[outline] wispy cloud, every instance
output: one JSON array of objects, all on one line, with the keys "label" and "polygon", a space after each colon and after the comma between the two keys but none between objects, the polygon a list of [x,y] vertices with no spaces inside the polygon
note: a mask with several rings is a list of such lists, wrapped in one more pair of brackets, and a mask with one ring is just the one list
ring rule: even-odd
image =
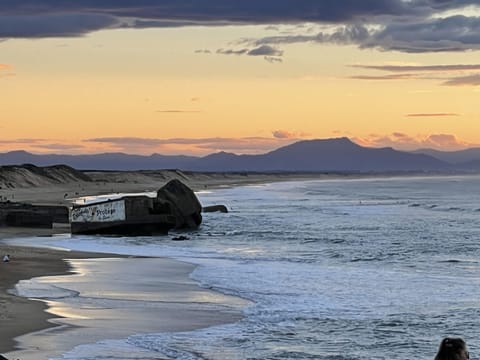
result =
[{"label": "wispy cloud", "polygon": [[410,113],[412,114],[407,114],[404,116],[409,117],[453,117],[460,116],[460,114],[456,113]]},{"label": "wispy cloud", "polygon": [[43,144],[34,144],[31,146],[38,149],[51,150],[61,150],[62,152],[68,150],[78,150],[85,149],[85,146],[79,144],[75,144],[55,143],[47,143]]},{"label": "wispy cloud", "polygon": [[[475,86],[480,85],[480,64],[451,64],[429,65],[363,65],[350,65],[350,67],[359,69],[390,72],[394,74],[382,75],[354,75],[349,78],[361,80],[406,80],[410,79],[429,80],[443,80],[442,85],[453,86]],[[466,76],[465,73],[471,73]]]},{"label": "wispy cloud", "polygon": [[225,49],[221,48],[216,51],[217,54],[226,55],[244,55],[257,57],[259,56],[263,57],[267,61],[272,63],[277,62],[282,62],[283,51],[275,47],[268,45],[262,45],[260,46],[251,48],[231,49]]},{"label": "wispy cloud", "polygon": [[272,134],[275,137],[273,138],[281,139],[285,139],[294,138],[297,136],[293,133],[285,130],[275,130],[277,131],[273,131]]},{"label": "wispy cloud", "polygon": [[353,79],[362,80],[382,81],[383,80],[404,80],[417,79],[419,78],[418,74],[392,74],[388,75],[377,76],[371,75],[358,75],[350,76],[349,78]]},{"label": "wispy cloud", "polygon": [[36,153],[50,153],[54,152],[67,153],[75,153],[90,152],[83,144],[74,143],[70,142],[62,142],[49,139],[39,138],[19,138],[17,139],[6,139],[0,140],[0,151],[27,150]]},{"label": "wispy cloud", "polygon": [[49,140],[37,138],[20,138],[18,139],[0,139],[0,144],[34,144],[44,142]]},{"label": "wispy cloud", "polygon": [[294,132],[286,130],[276,130],[271,132],[274,138],[279,139],[290,139],[299,140],[304,138],[308,138],[311,134],[304,133]]},{"label": "wispy cloud", "polygon": [[443,85],[452,86],[479,86],[480,84],[480,74],[473,74],[471,75],[465,76],[452,78],[444,82]]},{"label": "wispy cloud", "polygon": [[413,136],[400,132],[396,132],[386,135],[372,134],[366,137],[357,137],[352,139],[360,145],[371,147],[391,147],[398,150],[410,151],[425,148],[430,148],[439,150],[450,151],[460,150],[470,147],[477,147],[479,144],[470,143],[466,141],[459,139],[453,134],[439,134],[419,135]]},{"label": "wispy cloud", "polygon": [[254,137],[232,138],[217,137],[209,138],[171,138],[167,139],[155,138],[125,137],[106,137],[86,139],[83,142],[90,143],[99,143],[110,147],[118,151],[128,152],[149,153],[156,152],[168,154],[176,153],[201,154],[207,154],[220,151],[248,154],[259,153],[272,150],[295,141],[299,139],[294,132],[281,131],[275,131],[273,137]]},{"label": "wispy cloud", "polygon": [[11,77],[16,75],[11,71],[13,70],[13,66],[9,64],[0,64],[0,78]]},{"label": "wispy cloud", "polygon": [[161,113],[179,114],[186,113],[199,113],[202,111],[196,110],[188,110],[174,109],[170,109],[168,110],[157,110],[154,112]]},{"label": "wispy cloud", "polygon": [[451,64],[429,65],[365,65],[357,64],[355,65],[350,65],[350,67],[363,69],[376,70],[386,71],[391,72],[442,72],[461,71],[476,70],[480,70],[480,64]]}]

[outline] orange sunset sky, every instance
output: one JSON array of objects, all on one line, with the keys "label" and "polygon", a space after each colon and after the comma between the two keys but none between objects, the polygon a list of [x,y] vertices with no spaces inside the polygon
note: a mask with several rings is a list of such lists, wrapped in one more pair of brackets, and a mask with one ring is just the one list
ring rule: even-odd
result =
[{"label": "orange sunset sky", "polygon": [[297,0],[265,1],[201,0],[71,1],[5,1],[0,4],[0,152],[22,149],[37,153],[93,153],[117,151],[140,154],[187,154],[202,155],[218,151],[241,153],[262,153],[302,139],[326,138],[346,136],[365,146],[391,146],[397,149],[431,148],[453,150],[480,145],[480,7],[476,1],[393,0],[389,1]]}]

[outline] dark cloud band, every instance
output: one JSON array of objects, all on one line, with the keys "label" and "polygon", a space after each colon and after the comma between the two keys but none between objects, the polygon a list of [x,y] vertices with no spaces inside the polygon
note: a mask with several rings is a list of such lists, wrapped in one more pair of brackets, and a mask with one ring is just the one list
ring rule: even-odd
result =
[{"label": "dark cloud band", "polygon": [[62,13],[90,13],[146,19],[185,21],[222,21],[246,23],[257,23],[328,22],[348,21],[364,16],[411,14],[413,7],[401,0],[371,0],[367,1],[349,0],[259,0],[125,0],[79,0],[75,1],[63,0],[5,0],[0,3],[0,13],[10,15],[36,15]]},{"label": "dark cloud band", "polygon": [[259,52],[276,52],[276,54],[260,54],[266,57],[279,59],[281,51],[274,45],[305,42],[347,44],[355,44],[362,48],[377,48],[388,51],[419,52],[462,51],[480,49],[480,18],[457,15],[441,18],[442,12],[449,10],[461,10],[467,6],[479,6],[478,0],[371,0],[365,1],[351,0],[164,0],[4,0],[0,2],[0,39],[15,38],[72,37],[103,29],[173,27],[198,25],[207,26],[220,26],[230,24],[289,24],[318,23],[338,26],[335,31],[285,36],[281,35],[254,40],[244,54],[255,56]]}]

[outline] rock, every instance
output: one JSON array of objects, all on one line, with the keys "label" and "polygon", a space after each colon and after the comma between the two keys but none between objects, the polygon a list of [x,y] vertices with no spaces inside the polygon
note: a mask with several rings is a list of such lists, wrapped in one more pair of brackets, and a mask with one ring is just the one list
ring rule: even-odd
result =
[{"label": "rock", "polygon": [[211,206],[203,207],[202,211],[206,213],[215,212],[228,213],[228,210],[226,206],[224,205],[215,205]]},{"label": "rock", "polygon": [[176,229],[183,228],[196,228],[202,223],[202,214],[201,216],[202,207],[194,192],[187,186],[177,179],[175,179],[170,181],[164,186],[157,191],[157,200],[161,202],[166,202],[170,205],[171,213],[176,219]]},{"label": "rock", "polygon": [[182,235],[181,236],[177,236],[172,238],[173,241],[183,241],[188,240],[190,239],[186,236]]}]

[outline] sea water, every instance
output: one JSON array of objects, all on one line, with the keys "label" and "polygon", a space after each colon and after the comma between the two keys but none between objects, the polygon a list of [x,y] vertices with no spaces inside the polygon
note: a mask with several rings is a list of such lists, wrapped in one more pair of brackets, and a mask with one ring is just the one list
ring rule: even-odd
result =
[{"label": "sea water", "polygon": [[[221,189],[197,194],[203,205],[225,204],[230,213],[204,213],[204,221],[198,230],[184,233],[190,240],[174,242],[172,236],[124,238],[120,237],[67,236],[44,239],[48,245],[79,250],[113,252],[122,254],[167,256],[198,265],[190,276],[202,286],[253,301],[243,309],[244,318],[236,323],[187,332],[135,332],[114,341],[106,332],[100,339],[72,348],[57,359],[301,359],[355,360],[360,359],[433,359],[441,338],[449,335],[465,337],[473,359],[480,356],[480,176],[445,176],[441,177],[412,177],[302,181]],[[62,289],[61,293],[68,297],[68,289]],[[28,284],[23,290],[28,294]]]}]

